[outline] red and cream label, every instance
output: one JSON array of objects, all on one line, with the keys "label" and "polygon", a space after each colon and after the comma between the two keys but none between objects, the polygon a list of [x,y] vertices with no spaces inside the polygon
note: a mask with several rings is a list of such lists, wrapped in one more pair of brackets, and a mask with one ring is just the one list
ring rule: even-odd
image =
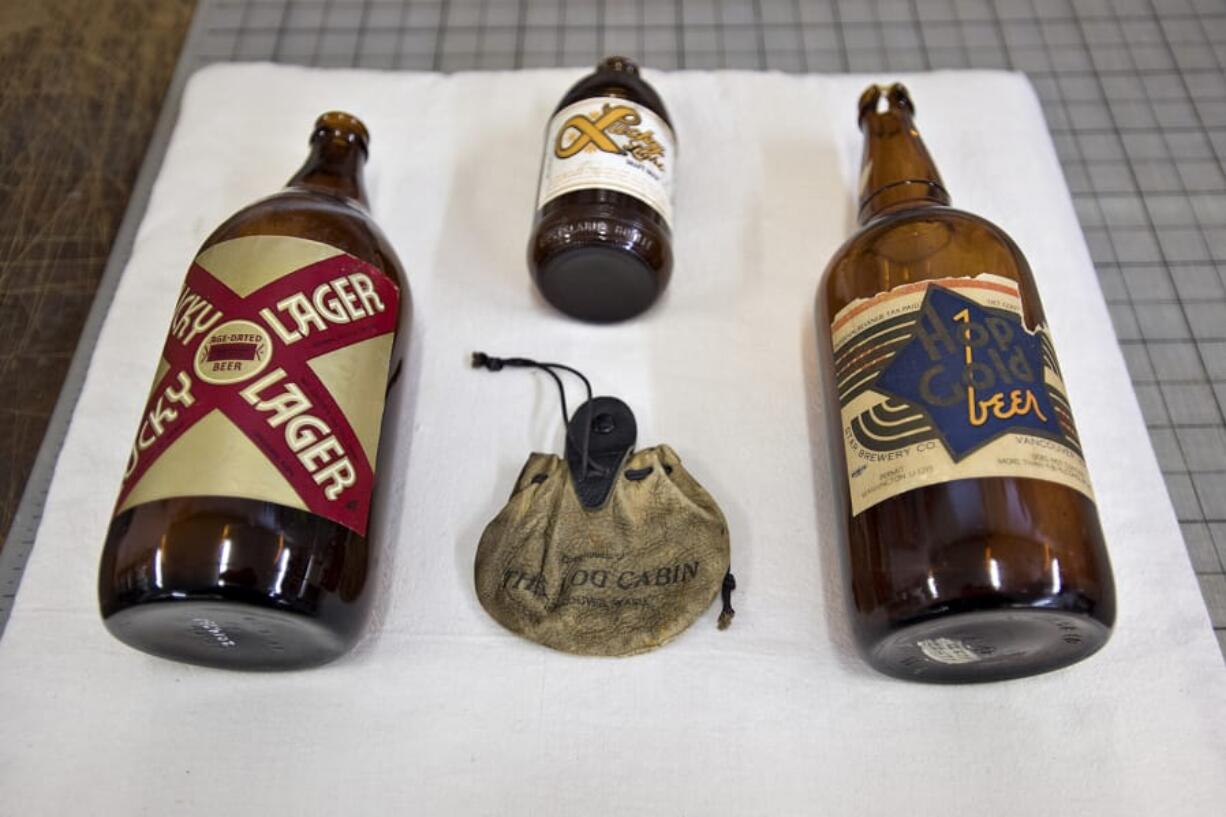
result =
[{"label": "red and cream label", "polygon": [[224,241],[200,253],[187,274],[124,476],[116,513],[149,501],[184,496],[228,496],[271,502],[308,511],[366,535],[384,398],[398,314],[399,292],[394,282],[376,267],[326,244],[287,236],[253,236]]}]

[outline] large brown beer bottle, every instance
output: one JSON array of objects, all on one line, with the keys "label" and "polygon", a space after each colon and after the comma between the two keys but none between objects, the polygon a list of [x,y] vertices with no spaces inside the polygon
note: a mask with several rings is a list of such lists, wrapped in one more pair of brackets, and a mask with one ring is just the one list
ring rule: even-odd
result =
[{"label": "large brown beer bottle", "polygon": [[360,120],[335,111],[320,117],[311,136],[309,157],[284,190],[238,212],[211,234],[188,270],[134,443],[101,560],[99,594],[102,616],[110,632],[129,645],[153,654],[192,663],[242,669],[280,669],[317,665],[341,654],[357,640],[370,602],[372,548],[367,529],[385,395],[398,349],[394,349],[398,314],[409,307],[403,272],[393,250],[368,213],[363,173],[369,135]]},{"label": "large brown beer bottle", "polygon": [[529,268],[541,293],[553,306],[574,317],[591,322],[610,322],[628,319],[647,309],[665,288],[672,272],[671,197],[676,148],[671,123],[657,92],[640,77],[637,65],[622,57],[609,57],[565,94],[548,125],[538,196],[538,208],[528,251]]},{"label": "large brown beer bottle", "polygon": [[1108,639],[1116,615],[1113,581],[1088,475],[1034,280],[1022,252],[1000,228],[975,215],[950,208],[950,197],[913,123],[914,108],[905,87],[869,88],[860,99],[859,120],[864,136],[858,231],[832,258],[818,290],[818,332],[828,411],[841,466],[837,475],[847,512],[846,552],[851,582],[854,632],[868,661],[884,673],[925,682],[970,682],[1020,677],[1066,666],[1096,652]]}]

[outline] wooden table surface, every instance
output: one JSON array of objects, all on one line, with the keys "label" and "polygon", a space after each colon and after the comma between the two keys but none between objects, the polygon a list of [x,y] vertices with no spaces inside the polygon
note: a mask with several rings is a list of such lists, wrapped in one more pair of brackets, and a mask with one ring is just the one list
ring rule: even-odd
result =
[{"label": "wooden table surface", "polygon": [[193,11],[195,0],[3,0],[0,10],[0,263],[0,408],[0,548],[7,533],[56,400],[151,135]]}]

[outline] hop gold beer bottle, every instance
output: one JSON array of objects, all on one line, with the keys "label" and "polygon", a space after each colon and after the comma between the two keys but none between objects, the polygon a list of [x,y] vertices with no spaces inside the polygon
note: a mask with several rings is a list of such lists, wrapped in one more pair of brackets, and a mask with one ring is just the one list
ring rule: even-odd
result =
[{"label": "hop gold beer bottle", "polygon": [[237,669],[286,669],[315,665],[335,658],[356,642],[370,604],[373,549],[367,529],[385,394],[399,353],[394,342],[400,311],[410,308],[403,272],[393,249],[369,215],[362,170],[368,153],[368,130],[348,113],[321,115],[311,136],[309,157],[283,190],[239,211],[211,234],[188,271],[142,418],[102,554],[98,594],[105,626],[120,640],[142,651],[185,662]]},{"label": "hop gold beer bottle", "polygon": [[819,287],[817,318],[827,411],[838,456],[837,477],[846,505],[845,555],[850,576],[853,631],[869,663],[889,675],[930,682],[976,682],[1025,676],[1066,666],[1091,655],[1107,641],[1116,616],[1113,580],[1092,492],[1062,379],[1030,267],[1017,246],[1001,229],[979,217],[956,209],[914,125],[914,107],[905,87],[869,88],[859,102],[859,122],[864,138],[858,230],[831,259]]},{"label": "hop gold beer bottle", "polygon": [[629,319],[650,307],[668,285],[672,269],[671,197],[676,148],[671,123],[658,93],[640,77],[637,65],[623,57],[610,57],[566,92],[549,123],[538,193],[538,207],[528,250],[529,269],[540,292],[553,306],[574,317],[591,322],[611,322]]}]

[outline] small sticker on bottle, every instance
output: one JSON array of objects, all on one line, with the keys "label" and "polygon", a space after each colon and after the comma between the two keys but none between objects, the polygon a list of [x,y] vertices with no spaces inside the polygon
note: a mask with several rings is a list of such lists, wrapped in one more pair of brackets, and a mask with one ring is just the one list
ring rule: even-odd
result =
[{"label": "small sticker on bottle", "polygon": [[538,208],[557,197],[580,190],[596,188],[612,190],[632,196],[652,206],[671,227],[672,211],[673,165],[675,161],[675,140],[671,129],[659,115],[643,105],[617,97],[595,97],[582,100],[564,108],[551,119],[546,132],[546,147],[538,192]]},{"label": "small sticker on bottle", "polygon": [[838,312],[831,326],[834,363],[853,515],[915,488],[968,478],[1019,477],[1046,480],[1070,487],[1093,499],[1092,491],[1055,354],[1045,327],[1026,328],[1017,283],[1001,276],[984,274],[971,278],[948,278],[904,284],[870,298],[853,301]]},{"label": "small sticker on bottle", "polygon": [[980,660],[981,656],[971,649],[965,642],[955,639],[940,637],[932,639],[922,639],[917,641],[917,645],[927,658],[943,664],[963,664],[970,663]]}]

